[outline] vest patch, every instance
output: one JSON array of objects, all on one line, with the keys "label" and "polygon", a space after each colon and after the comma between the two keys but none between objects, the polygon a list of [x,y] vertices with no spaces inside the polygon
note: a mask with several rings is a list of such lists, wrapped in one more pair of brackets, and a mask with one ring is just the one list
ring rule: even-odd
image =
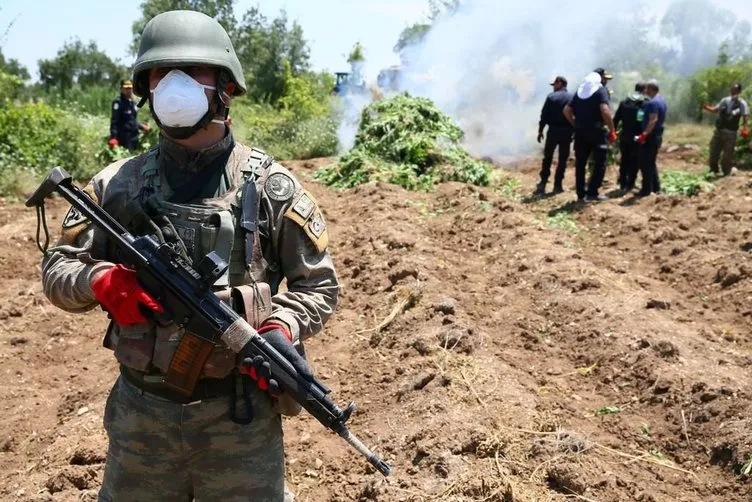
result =
[{"label": "vest patch", "polygon": [[286,201],[293,195],[294,189],[294,183],[290,177],[283,173],[274,173],[267,180],[265,186],[266,194],[272,199],[278,201]]},{"label": "vest patch", "polygon": [[301,227],[305,233],[309,238],[319,253],[323,252],[328,247],[328,235],[324,218],[313,197],[308,191],[303,191],[292,204],[285,214],[285,217],[291,220]]}]

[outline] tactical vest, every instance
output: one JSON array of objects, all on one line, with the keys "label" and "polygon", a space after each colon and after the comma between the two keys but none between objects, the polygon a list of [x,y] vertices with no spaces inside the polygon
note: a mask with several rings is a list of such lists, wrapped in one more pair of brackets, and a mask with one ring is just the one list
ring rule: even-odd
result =
[{"label": "tactical vest", "polygon": [[[230,265],[226,273],[216,281],[213,287],[218,296],[256,328],[271,314],[271,289],[267,272],[269,266],[264,259],[258,235],[258,219],[260,207],[260,192],[263,188],[273,159],[260,150],[253,149],[248,163],[241,169],[243,178],[235,193],[229,192],[230,186],[220,186],[218,198],[203,201],[203,204],[177,204],[165,201],[161,189],[161,178],[157,162],[158,148],[148,151],[146,161],[141,171],[143,182],[142,194],[151,194],[144,203],[169,220],[171,229],[161,229],[165,235],[174,229],[189,260],[196,264],[209,252],[214,251]],[[152,323],[122,327],[111,321],[104,344],[114,350],[116,359],[123,365],[146,374],[143,380],[161,381],[185,331],[174,323],[163,326]],[[237,365],[236,354],[218,342],[204,367],[202,377],[221,378],[228,376]],[[122,219],[125,227],[131,230],[131,222],[137,214],[125,214]],[[243,212],[244,204],[251,208]]]},{"label": "tactical vest", "polygon": [[742,105],[741,100],[733,100],[729,99],[719,110],[719,114],[716,124],[717,129],[722,129],[734,131],[738,130],[741,118]]}]

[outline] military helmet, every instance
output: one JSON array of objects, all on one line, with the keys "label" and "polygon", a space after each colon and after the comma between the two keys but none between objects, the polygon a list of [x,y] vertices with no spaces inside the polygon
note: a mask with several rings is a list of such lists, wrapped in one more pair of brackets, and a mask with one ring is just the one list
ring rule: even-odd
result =
[{"label": "military helmet", "polygon": [[187,10],[174,10],[159,14],[150,20],[143,30],[133,72],[136,93],[140,96],[149,96],[148,79],[143,72],[152,68],[170,66],[206,65],[220,67],[227,71],[236,85],[233,95],[237,96],[246,93],[246,85],[241,66],[226,30],[214,19],[200,12]]}]

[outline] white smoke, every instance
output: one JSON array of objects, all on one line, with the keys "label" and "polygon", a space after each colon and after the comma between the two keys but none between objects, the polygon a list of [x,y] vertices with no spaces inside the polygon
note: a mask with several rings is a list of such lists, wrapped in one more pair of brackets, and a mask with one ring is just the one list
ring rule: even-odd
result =
[{"label": "white smoke", "polygon": [[[398,90],[431,99],[437,107],[454,119],[465,133],[465,145],[472,154],[481,157],[499,158],[529,153],[536,148],[537,125],[544,98],[551,90],[550,83],[556,75],[568,78],[570,91],[575,91],[583,78],[595,68],[607,66],[606,57],[613,56],[615,47],[628,53],[635,43],[629,40],[629,33],[619,29],[623,20],[640,12],[656,16],[655,4],[644,10],[645,4],[638,0],[624,0],[620,2],[596,2],[580,0],[530,0],[519,2],[500,0],[466,0],[458,10],[437,20],[422,42],[403,53],[404,67]],[[351,122],[342,129],[341,144],[350,146],[357,127],[359,109],[350,111]],[[610,86],[631,90],[638,75],[622,74]],[[352,100],[350,105],[354,107],[367,104]],[[655,24],[651,36],[659,36]]]}]

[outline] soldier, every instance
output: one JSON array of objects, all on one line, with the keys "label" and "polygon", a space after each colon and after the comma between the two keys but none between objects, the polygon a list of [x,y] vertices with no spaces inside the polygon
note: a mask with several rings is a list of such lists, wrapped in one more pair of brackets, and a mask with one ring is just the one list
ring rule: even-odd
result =
[{"label": "soldier", "polygon": [[137,120],[137,109],[135,104],[132,100],[133,85],[131,80],[121,80],[121,85],[120,96],[112,102],[109,146],[112,147],[119,145],[130,151],[132,151],[138,147],[138,138],[139,130],[146,132],[150,130],[150,126],[146,123],[139,124]]},{"label": "soldier", "polygon": [[[577,197],[579,202],[596,201],[605,199],[597,193],[605,176],[607,157],[608,143],[612,143],[617,139],[610,110],[608,93],[602,82],[608,78],[595,71],[587,75],[579,87],[571,102],[564,109],[564,115],[574,128],[575,169]],[[588,161],[592,154],[594,162],[593,171],[587,185],[585,185],[586,172]]]},{"label": "soldier", "polygon": [[[226,32],[216,20],[198,12],[178,10],[161,14],[146,23],[133,72],[135,91],[147,101],[161,132],[158,145],[145,154],[115,162],[96,175],[87,188],[93,199],[133,234],[155,234],[194,262],[213,250],[230,264],[229,269],[213,286],[218,295],[240,314],[304,376],[310,375],[301,342],[320,331],[335,309],[340,288],[328,249],[327,225],[315,200],[294,176],[262,151],[236,143],[226,121],[232,97],[246,93],[243,71]],[[149,310],[160,312],[164,308],[139,285],[134,272],[120,264],[118,253],[89,222],[72,210],[64,217],[59,244],[43,262],[43,290],[53,304],[69,312],[86,312],[101,304],[112,316],[104,341],[120,364],[120,374],[107,400],[104,416],[109,445],[99,501],[148,501],[227,500],[281,501],[285,498],[283,437],[280,413],[294,414],[272,390],[279,390],[262,361],[253,361],[252,377],[237,369],[246,357],[218,344],[214,349],[192,396],[177,395],[163,384],[166,370],[183,333],[179,325],[154,322]],[[287,280],[284,292],[278,289],[282,280]]]},{"label": "soldier", "polygon": [[620,189],[625,192],[634,189],[638,167],[638,156],[639,146],[633,139],[642,132],[643,108],[645,100],[645,83],[636,83],[634,92],[621,101],[614,116],[614,126],[618,129],[620,122],[622,126],[620,137],[620,159],[619,182]]},{"label": "soldier", "polygon": [[642,131],[635,141],[640,145],[639,164],[642,177],[642,187],[638,195],[645,196],[660,192],[660,181],[656,161],[658,152],[661,146],[667,107],[665,100],[659,93],[659,83],[655,80],[650,80],[646,85],[646,93],[649,99],[644,106],[644,116],[641,125]]},{"label": "soldier", "polygon": [[554,182],[554,195],[563,192],[563,180],[570,151],[570,146],[572,139],[573,129],[571,125],[563,115],[563,108],[572,99],[572,95],[567,89],[567,79],[558,75],[551,84],[554,90],[546,98],[541,113],[537,141],[541,142],[544,136],[543,131],[547,124],[548,128],[544,150],[544,156],[540,176],[540,182],[536,188],[535,195],[545,195],[545,186],[550,175],[550,170],[554,154],[554,150],[558,148],[558,162]]},{"label": "soldier", "polygon": [[704,104],[703,109],[709,112],[719,114],[715,126],[715,130],[710,145],[709,169],[715,175],[719,174],[718,163],[722,153],[721,165],[724,177],[730,174],[733,162],[733,158],[740,121],[744,122],[741,133],[744,138],[749,136],[748,123],[749,110],[747,102],[739,97],[743,86],[739,83],[735,83],[730,90],[730,96],[724,98],[715,106]]}]

